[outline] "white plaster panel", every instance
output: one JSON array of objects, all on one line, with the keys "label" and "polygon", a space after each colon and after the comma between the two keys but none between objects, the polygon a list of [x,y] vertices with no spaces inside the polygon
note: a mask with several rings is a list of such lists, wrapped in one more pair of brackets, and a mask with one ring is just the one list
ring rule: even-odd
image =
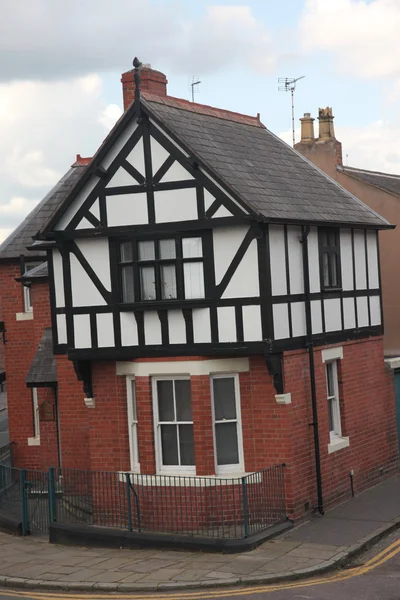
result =
[{"label": "white plaster panel", "polygon": [[187,340],[186,335],[186,326],[185,321],[182,310],[169,310],[168,313],[169,340],[170,344],[186,344]]},{"label": "white plaster panel", "polygon": [[63,314],[57,314],[56,317],[57,328],[58,344],[66,344],[67,342],[66,318],[67,317]]},{"label": "white plaster panel", "polygon": [[237,340],[236,329],[235,307],[218,307],[217,310],[218,316],[218,320],[219,342],[234,342]]},{"label": "white plaster panel", "polygon": [[72,303],[74,307],[88,306],[105,305],[106,303],[103,297],[97,289],[92,281],[75,256],[72,254],[70,255],[71,271]]},{"label": "white plaster panel", "polygon": [[215,201],[215,197],[205,188],[204,189],[204,199],[205,211],[207,211],[213,203]]},{"label": "white plaster panel", "polygon": [[290,293],[293,294],[303,293],[304,291],[303,271],[302,258],[302,246],[300,242],[301,236],[301,232],[300,227],[287,227],[288,243],[289,262],[290,284]]},{"label": "white plaster panel", "polygon": [[269,225],[270,264],[271,268],[271,277],[272,295],[287,295],[287,290],[286,269],[285,254],[284,227],[282,226]]},{"label": "white plaster panel", "polygon": [[93,190],[97,184],[100,180],[99,177],[92,175],[89,180],[83,187],[83,188],[77,195],[65,212],[58,221],[55,226],[55,230],[64,230],[78,210],[83,204],[89,195]]},{"label": "white plaster panel", "polygon": [[289,328],[288,305],[286,302],[281,304],[273,304],[274,339],[284,339],[289,338],[290,333]]},{"label": "white plaster panel", "polygon": [[192,175],[176,160],[171,166],[163,177],[162,176],[161,182],[173,182],[185,180],[192,180],[194,179]]},{"label": "white plaster panel", "polygon": [[357,311],[358,327],[365,327],[369,325],[368,310],[368,298],[366,297],[360,297],[356,299],[357,305]]},{"label": "white plaster panel", "polygon": [[193,327],[194,343],[204,343],[211,342],[210,312],[208,308],[202,309],[193,309],[192,313]]},{"label": "white plaster panel", "polygon": [[230,217],[233,216],[231,212],[223,205],[221,205],[215,213],[212,218]]},{"label": "white plaster panel", "polygon": [[144,314],[144,327],[145,345],[157,345],[162,343],[161,330],[161,325],[160,320],[156,311],[146,311]]},{"label": "white plaster panel", "polygon": [[94,227],[84,216],[78,224],[77,223],[76,229],[94,229]]},{"label": "white plaster panel", "polygon": [[291,310],[292,318],[292,333],[293,337],[305,336],[306,332],[305,305],[305,302],[294,302],[296,303],[291,303],[289,309]]},{"label": "white plaster panel", "polygon": [[312,332],[314,335],[317,334],[322,333],[323,329],[322,324],[322,308],[320,299],[315,301],[311,301],[311,314]]},{"label": "white plaster panel", "polygon": [[99,199],[95,200],[90,209],[90,211],[99,221],[100,219],[100,214]]},{"label": "white plaster panel", "polygon": [[222,295],[222,298],[236,298],[245,296],[248,297],[256,297],[260,296],[258,270],[258,256],[257,241],[253,239],[246,252],[232,276],[230,281],[228,284],[226,289]]},{"label": "white plaster panel", "polygon": [[170,154],[155,138],[151,136],[150,139],[152,166],[153,175],[155,174],[168,158]]},{"label": "white plaster panel", "polygon": [[[312,227],[309,234],[308,239],[309,268],[310,284],[310,292],[319,292],[321,288],[320,285],[319,252],[318,237],[318,233],[317,228]],[[302,258],[302,246],[303,245],[299,244],[300,248],[301,260]]]},{"label": "white plaster panel", "polygon": [[366,289],[367,285],[366,274],[366,260],[365,247],[364,230],[354,230],[354,242],[355,264],[356,286],[356,290]]},{"label": "white plaster panel", "polygon": [[243,306],[243,321],[244,341],[262,341],[262,332],[261,315],[261,311],[260,306],[254,306],[251,305],[247,306]]},{"label": "white plaster panel", "polygon": [[127,157],[127,161],[139,171],[139,173],[145,176],[145,168],[144,153],[143,136],[137,143],[130,153],[129,153]]},{"label": "white plaster panel", "polygon": [[109,291],[111,290],[111,280],[109,254],[109,244],[107,238],[102,238],[94,239],[92,238],[88,240],[76,240],[77,245],[105,288]]},{"label": "white plaster panel", "polygon": [[381,323],[381,313],[380,300],[379,296],[372,296],[369,300],[370,304],[371,326],[380,325]]},{"label": "white plaster panel", "polygon": [[248,227],[224,227],[213,230],[214,253],[215,263],[215,272],[216,284],[218,285],[221,281],[232,261],[245,236],[249,229]]},{"label": "white plaster panel", "polygon": [[350,229],[340,229],[340,246],[341,266],[341,270],[342,286],[343,290],[354,290],[353,262],[352,247],[351,237],[351,233]]},{"label": "white plaster panel", "polygon": [[65,305],[64,285],[63,278],[63,265],[61,255],[58,250],[53,250],[52,254],[53,260],[54,282],[55,289],[55,293],[56,307],[64,307]]},{"label": "white plaster panel", "polygon": [[75,348],[91,348],[91,337],[90,318],[88,314],[81,315],[74,315],[73,318],[74,328],[75,344]]},{"label": "white plaster panel", "polygon": [[378,253],[376,234],[376,231],[367,231],[367,238],[368,260],[368,266],[369,288],[374,289],[379,288],[379,276]]},{"label": "white plaster panel", "polygon": [[106,189],[109,188],[123,186],[137,185],[138,182],[122,167],[119,167],[116,172],[107,184]]},{"label": "white plaster panel", "polygon": [[96,317],[97,323],[97,327],[98,347],[114,347],[115,345],[114,329],[113,316],[111,313],[99,313]]},{"label": "white plaster panel", "polygon": [[106,199],[107,215],[108,225],[110,226],[131,225],[148,224],[147,193],[137,193],[135,194],[125,194],[109,196]]},{"label": "white plaster panel", "polygon": [[[104,169],[108,169],[111,164],[119,154],[133,134],[137,128],[137,123],[135,119],[128,124],[110,149],[106,156],[102,161],[101,165]],[[142,143],[140,139],[139,144]]]},{"label": "white plaster panel", "polygon": [[121,336],[121,342],[122,346],[138,346],[138,338],[137,325],[135,317],[133,313],[125,312],[120,312]]},{"label": "white plaster panel", "polygon": [[341,316],[341,304],[339,298],[334,298],[332,299],[324,300],[325,324],[325,330],[328,332],[333,331],[337,331],[342,329]]},{"label": "white plaster panel", "polygon": [[199,169],[204,175],[209,180],[218,188],[222,191],[224,195],[230,199],[244,214],[249,214],[249,211],[245,208],[238,202],[214,179],[200,166]]},{"label": "white plaster panel", "polygon": [[351,329],[355,328],[356,324],[355,315],[355,307],[354,298],[343,298],[344,324],[344,329]]},{"label": "white plaster panel", "polygon": [[168,190],[158,191],[154,193],[155,212],[157,223],[168,222],[177,222],[189,220],[195,220],[198,218],[197,207],[196,188],[187,188],[189,189]]}]

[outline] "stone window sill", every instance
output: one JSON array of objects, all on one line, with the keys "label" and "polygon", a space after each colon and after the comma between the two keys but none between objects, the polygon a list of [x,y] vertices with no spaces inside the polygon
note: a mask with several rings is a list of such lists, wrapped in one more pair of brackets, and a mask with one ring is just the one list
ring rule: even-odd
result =
[{"label": "stone window sill", "polygon": [[350,443],[349,441],[349,437],[336,437],[338,438],[333,438],[329,444],[328,445],[328,454],[330,454],[336,451],[340,450],[344,448],[349,447]]},{"label": "stone window sill", "polygon": [[38,436],[39,437],[34,437],[28,438],[28,446],[40,446],[40,437]]},{"label": "stone window sill", "polygon": [[26,311],[28,312],[24,312],[16,313],[16,320],[18,321],[22,321],[33,320],[33,311]]}]

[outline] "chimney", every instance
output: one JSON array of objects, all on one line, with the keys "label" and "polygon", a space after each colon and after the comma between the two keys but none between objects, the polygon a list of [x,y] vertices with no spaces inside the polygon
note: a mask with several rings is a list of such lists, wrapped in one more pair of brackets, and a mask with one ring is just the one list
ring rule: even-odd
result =
[{"label": "chimney", "polygon": [[335,138],[334,128],[333,121],[334,117],[333,116],[331,107],[327,107],[324,109],[319,108],[319,118],[318,116],[319,124],[319,139],[323,140]]},{"label": "chimney", "polygon": [[314,132],[314,118],[312,118],[310,113],[304,113],[304,117],[300,118],[301,124],[301,142],[306,143],[312,143],[315,141]]},{"label": "chimney", "polygon": [[[144,64],[140,70],[140,88],[142,92],[146,92],[158,96],[167,96],[167,80],[166,75],[158,71],[153,70],[149,64]],[[134,69],[127,72],[123,73],[121,78],[123,94],[124,111],[128,108],[134,99],[135,92],[134,73]]]}]

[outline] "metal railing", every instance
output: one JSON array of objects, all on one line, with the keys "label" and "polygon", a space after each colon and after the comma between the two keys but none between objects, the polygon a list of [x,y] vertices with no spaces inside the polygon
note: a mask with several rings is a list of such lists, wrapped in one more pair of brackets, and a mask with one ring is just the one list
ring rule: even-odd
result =
[{"label": "metal railing", "polygon": [[50,468],[48,472],[17,469],[0,464],[0,511],[16,518],[20,515],[23,533],[35,532],[46,533],[50,522],[78,523],[138,532],[153,532],[212,538],[233,539],[245,538],[286,520],[284,484],[284,465],[276,465],[243,477],[234,478],[169,476]]}]

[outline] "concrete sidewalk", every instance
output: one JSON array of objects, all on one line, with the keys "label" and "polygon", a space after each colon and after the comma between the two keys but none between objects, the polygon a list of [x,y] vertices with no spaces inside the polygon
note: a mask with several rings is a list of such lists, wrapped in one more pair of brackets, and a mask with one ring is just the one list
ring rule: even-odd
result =
[{"label": "concrete sidewalk", "polygon": [[248,553],[233,555],[211,554],[181,551],[143,550],[111,550],[54,546],[39,538],[16,538],[0,532],[0,584],[10,587],[41,588],[83,591],[95,590],[128,592],[213,587],[222,585],[271,583],[281,580],[299,577],[307,577],[342,565],[352,556],[400,525],[400,474],[330,511],[323,517],[317,517],[306,523]]}]

